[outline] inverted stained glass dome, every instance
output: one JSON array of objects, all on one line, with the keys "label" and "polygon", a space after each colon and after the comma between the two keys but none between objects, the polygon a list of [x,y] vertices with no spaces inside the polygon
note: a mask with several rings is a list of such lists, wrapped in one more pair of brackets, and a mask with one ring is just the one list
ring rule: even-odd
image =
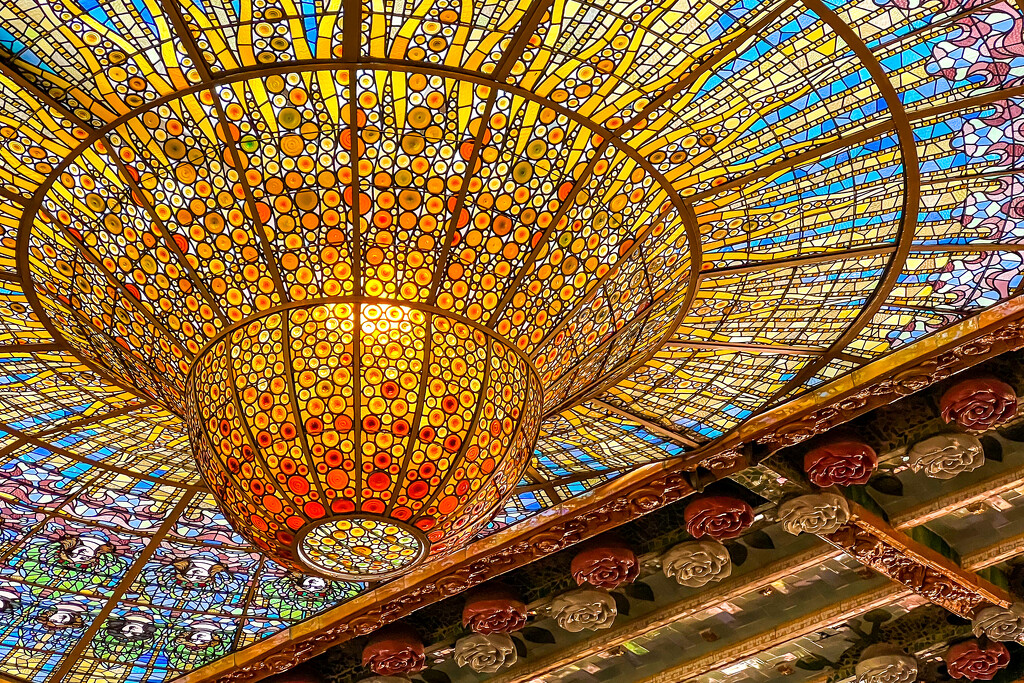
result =
[{"label": "inverted stained glass dome", "polygon": [[[1022,284],[1024,105],[1024,15],[1013,3],[958,0],[587,0],[372,0],[11,0],[0,7],[0,639],[0,671],[31,683],[172,681],[414,570],[583,500],[599,500],[605,483],[632,470],[714,444],[789,402],[820,403],[858,371],[928,354],[932,344],[1012,306]],[[55,611],[76,615],[62,628],[42,628],[38,616]]]}]

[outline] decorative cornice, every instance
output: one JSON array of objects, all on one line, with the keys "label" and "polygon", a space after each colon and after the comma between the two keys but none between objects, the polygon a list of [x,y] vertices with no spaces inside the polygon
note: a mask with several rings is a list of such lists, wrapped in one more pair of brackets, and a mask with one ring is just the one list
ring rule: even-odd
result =
[{"label": "decorative cornice", "polygon": [[985,334],[980,334],[967,342],[944,351],[939,351],[915,364],[898,371],[894,371],[855,392],[840,397],[800,418],[782,424],[756,438],[757,443],[773,448],[791,446],[830,429],[858,415],[922,390],[978,363],[1006,352],[1018,350],[1024,346],[1024,324],[1016,321]]},{"label": "decorative cornice", "polygon": [[859,561],[936,604],[965,618],[972,618],[979,608],[990,605],[1009,607],[1012,601],[1009,594],[973,573],[963,569],[950,560],[892,527],[884,521],[855,503],[850,504],[851,520],[833,533],[820,535],[823,539],[846,552]]},{"label": "decorative cornice", "polygon": [[[270,648],[244,661],[239,661],[248,651],[242,651],[178,679],[179,683],[214,681],[218,683],[238,683],[254,681],[289,669],[331,647],[355,637],[367,635],[425,605],[460,593],[484,581],[580,542],[605,530],[622,524],[695,492],[681,472],[666,474],[635,489],[578,511],[568,519],[556,517],[525,535],[495,546],[493,552],[478,555],[471,561],[453,563],[443,559],[423,566],[407,578],[393,582],[396,586],[387,599],[377,601],[357,599],[268,639]],[[350,604],[369,603],[354,610]]]},{"label": "decorative cornice", "polygon": [[751,419],[725,437],[671,461],[647,465],[531,520],[532,528],[522,531],[514,527],[481,541],[452,556],[422,566],[416,572],[178,679],[176,683],[248,683],[287,670],[335,645],[369,633],[432,602],[458,594],[468,588],[629,521],[685,497],[707,482],[694,482],[688,473],[704,467],[717,480],[748,466],[749,444],[758,443],[768,452],[806,440],[873,409],[926,388],[965,369],[1003,353],[1024,347],[1024,297],[1018,297],[904,348],[879,361],[864,366],[839,379]]}]

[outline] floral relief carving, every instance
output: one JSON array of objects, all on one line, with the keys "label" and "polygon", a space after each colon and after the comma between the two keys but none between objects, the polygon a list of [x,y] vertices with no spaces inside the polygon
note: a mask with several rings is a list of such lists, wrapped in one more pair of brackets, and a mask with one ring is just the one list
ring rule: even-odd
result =
[{"label": "floral relief carving", "polygon": [[754,513],[750,505],[743,500],[725,496],[709,496],[694,500],[685,507],[684,514],[687,532],[696,539],[708,536],[719,541],[738,537],[753,524]]},{"label": "floral relief carving", "polygon": [[916,662],[912,657],[893,656],[877,657],[870,660],[863,661],[857,665],[857,683],[913,683],[916,679],[918,673]]},{"label": "floral relief carving", "polygon": [[737,450],[728,450],[709,456],[700,462],[699,466],[707,469],[717,474],[731,471],[745,463],[745,456]]},{"label": "floral relief carving", "polygon": [[921,580],[918,592],[929,600],[938,604],[952,604],[959,605],[961,612],[970,613],[982,602],[983,598],[963,584],[932,569],[928,569]]},{"label": "floral relief carving", "polygon": [[998,672],[1006,667],[1010,661],[1010,655],[1005,645],[999,642],[982,643],[975,639],[971,639],[951,646],[944,657],[950,676],[957,679],[962,678],[972,681],[980,680],[985,681],[991,680]]},{"label": "floral relief carving", "polygon": [[979,637],[984,635],[993,640],[1003,642],[1024,642],[1024,603],[1016,603],[1007,608],[992,605],[979,609],[972,620],[972,629],[974,634]]},{"label": "floral relief carving", "polygon": [[820,534],[833,532],[850,520],[850,512],[845,498],[834,493],[823,493],[799,496],[785,501],[778,508],[778,519],[783,529],[790,534],[797,535],[803,533]]},{"label": "floral relief carving", "polygon": [[847,552],[864,564],[898,582],[931,601],[965,618],[971,618],[980,605],[996,601],[1009,604],[1007,594],[948,562],[929,559],[931,552],[881,521],[873,518],[860,507],[850,502],[851,521],[831,533],[821,535],[824,539]]},{"label": "floral relief carving", "polygon": [[918,671],[918,663],[915,657],[908,655],[897,647],[883,642],[866,648],[855,668],[858,683],[912,683],[917,679]]},{"label": "floral relief carving", "polygon": [[975,436],[968,434],[953,433],[932,436],[913,445],[908,454],[910,468],[915,472],[923,472],[926,476],[936,479],[944,480],[952,478],[959,474],[972,471],[984,465],[985,459],[981,441]]},{"label": "floral relief carving", "polygon": [[548,610],[560,628],[573,633],[588,630],[592,631],[610,628],[617,615],[617,608],[611,595],[603,590],[579,589],[557,596],[549,605]]},{"label": "floral relief carving", "polygon": [[462,613],[462,625],[479,634],[508,633],[520,630],[525,626],[527,619],[527,607],[512,590],[500,585],[492,586],[488,585],[477,589],[468,597]]},{"label": "floral relief carving", "polygon": [[847,439],[833,441],[811,450],[804,456],[803,465],[810,481],[818,487],[827,488],[834,485],[847,486],[867,483],[878,464],[877,453],[869,446],[861,442]]},{"label": "floral relief carving", "polygon": [[454,653],[457,666],[466,667],[477,673],[495,673],[504,668],[510,667],[516,663],[518,657],[515,645],[511,637],[504,633],[483,634],[477,633],[459,639],[456,643]]},{"label": "floral relief carving", "polygon": [[675,546],[665,553],[661,559],[663,571],[667,577],[673,578],[681,585],[694,588],[703,587],[709,583],[721,581],[731,575],[732,563],[728,551],[724,545],[714,540],[688,541]]},{"label": "floral relief carving", "polygon": [[423,643],[415,632],[404,626],[391,626],[374,634],[363,649],[362,658],[363,665],[375,673],[384,676],[415,673],[425,668],[425,656]]},{"label": "floral relief carving", "polygon": [[964,379],[947,390],[940,399],[940,409],[943,419],[948,423],[955,423],[966,430],[979,432],[988,430],[1013,418],[1017,411],[1017,398],[1013,388],[1004,382],[993,378]]},{"label": "floral relief carving", "polygon": [[571,573],[578,585],[588,584],[596,588],[613,589],[624,583],[631,583],[639,575],[639,562],[634,552],[622,543],[608,542],[581,550],[571,561]]}]

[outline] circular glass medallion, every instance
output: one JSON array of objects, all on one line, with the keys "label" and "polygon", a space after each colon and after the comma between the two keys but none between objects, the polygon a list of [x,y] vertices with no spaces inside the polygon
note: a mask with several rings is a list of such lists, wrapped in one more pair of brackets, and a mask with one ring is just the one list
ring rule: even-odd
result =
[{"label": "circular glass medallion", "polygon": [[422,532],[394,520],[362,515],[331,519],[309,526],[305,532],[299,534],[298,551],[303,561],[311,568],[334,578],[365,581],[383,580],[404,573],[424,557],[429,546]]}]

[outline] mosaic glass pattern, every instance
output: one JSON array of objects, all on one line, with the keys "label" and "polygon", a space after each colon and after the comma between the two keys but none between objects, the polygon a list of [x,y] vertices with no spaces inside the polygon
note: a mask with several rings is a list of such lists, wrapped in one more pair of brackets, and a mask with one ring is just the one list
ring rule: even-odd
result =
[{"label": "mosaic glass pattern", "polygon": [[[71,343],[123,380],[180,411],[185,378],[202,348],[226,328],[284,303],[351,296],[432,305],[492,329],[514,347],[530,353],[545,384],[553,384],[574,365],[595,354],[602,365],[611,349],[610,322],[598,328],[589,344],[566,347],[572,339],[552,332],[584,315],[593,296],[635,266],[656,258],[656,250],[630,248],[636,237],[667,237],[686,242],[677,214],[662,209],[669,195],[636,158],[596,142],[597,132],[553,108],[535,107],[529,100],[464,81],[417,74],[344,70],[294,73],[236,82],[218,91],[203,90],[143,111],[68,162],[47,193],[29,249],[38,296]],[[674,316],[653,319],[641,304],[653,298],[652,287],[686,289],[686,277],[621,289],[618,294],[620,324],[649,319],[648,335],[665,334]],[[125,350],[146,367],[143,373],[123,372]],[[106,307],[132,325],[108,325]],[[112,341],[104,350],[87,340],[98,333]],[[606,369],[638,360],[634,355]],[[676,311],[681,300],[667,297]]]},{"label": "mosaic glass pattern", "polygon": [[[426,542],[435,554],[457,546],[458,537],[470,538],[520,479],[529,461],[539,425],[540,381],[525,357],[483,328],[432,311],[397,305],[337,303],[298,307],[257,317],[211,345],[198,359],[189,376],[187,390],[190,433],[199,468],[228,518],[240,533],[279,562],[295,569],[329,569],[328,575],[355,578],[369,548],[357,537],[378,527],[355,524],[350,514],[366,513],[395,521],[394,531],[415,527],[421,534],[403,531],[407,539],[395,542],[416,552],[396,551],[406,567],[423,558]],[[383,566],[367,565],[368,576],[388,573]]]},{"label": "mosaic glass pattern", "polygon": [[343,519],[328,520],[310,529],[300,541],[298,551],[301,557],[321,572],[340,577],[372,577],[381,579],[400,574],[419,559],[426,551],[424,543],[418,535],[405,525],[393,522],[353,516]]},{"label": "mosaic glass pattern", "polygon": [[[508,474],[506,501],[492,496],[494,520],[451,537],[458,545],[525,522],[630,470],[721,437],[767,408],[822,386],[1022,293],[1020,175],[1024,171],[1022,14],[1014,3],[967,0],[768,0],[448,1],[425,3],[266,0],[145,2],[14,0],[0,7],[0,577],[0,610],[5,616],[0,671],[32,683],[169,681],[340,604],[366,588],[278,566],[236,531],[194,465],[186,421],[188,372],[211,342],[263,316],[324,301],[423,309],[480,325],[526,356],[536,370],[544,403],[532,406],[540,435],[523,473]],[[414,481],[395,476],[389,498],[360,482],[355,498],[396,509]],[[361,441],[365,416],[399,417],[370,409],[381,394],[345,396],[361,411],[350,431]],[[280,420],[273,435],[306,458],[327,433],[283,440]],[[328,471],[310,486],[325,501]],[[294,410],[279,392],[268,411]]]}]

